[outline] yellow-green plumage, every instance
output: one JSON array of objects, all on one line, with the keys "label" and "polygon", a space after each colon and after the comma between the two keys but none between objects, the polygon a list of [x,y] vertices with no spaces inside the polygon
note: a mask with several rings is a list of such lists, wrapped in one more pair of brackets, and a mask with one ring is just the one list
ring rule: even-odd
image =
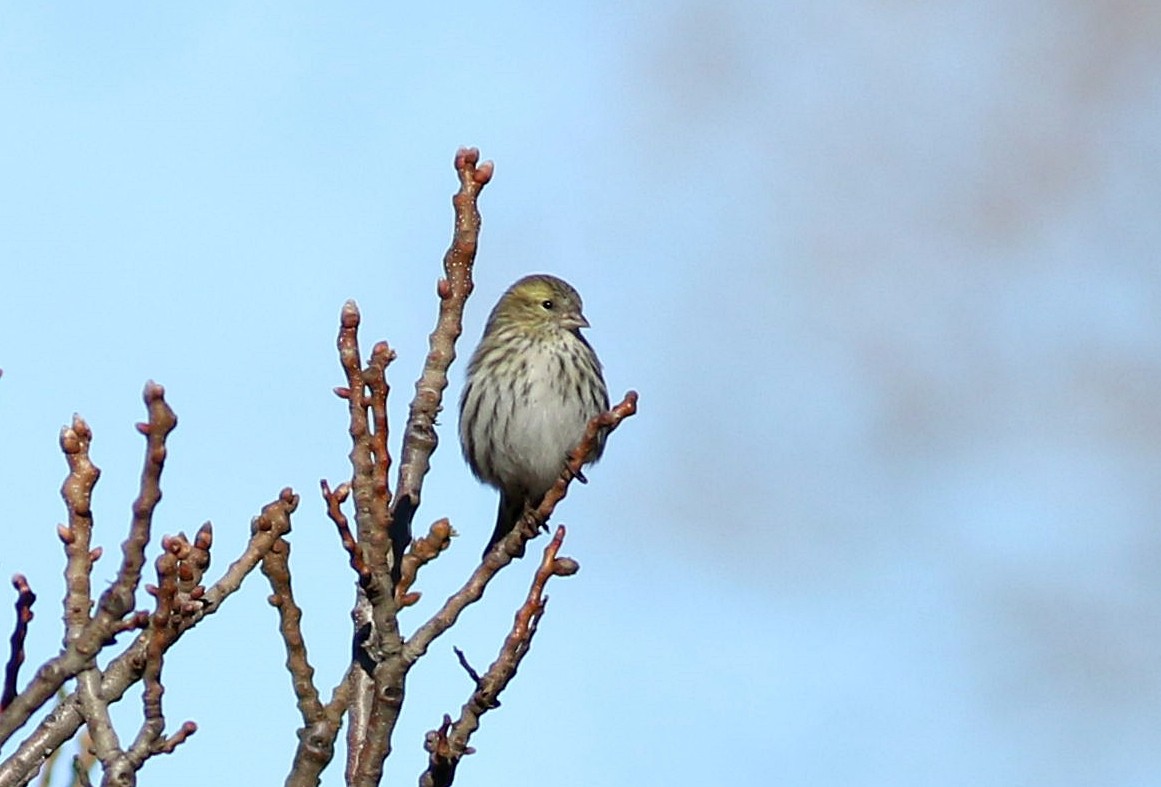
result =
[{"label": "yellow-green plumage", "polygon": [[[496,525],[488,550],[514,527],[527,504],[535,506],[560,475],[570,453],[582,439],[588,420],[608,409],[608,397],[598,357],[579,331],[590,326],[583,314],[581,297],[570,284],[554,276],[538,274],[521,278],[503,294],[489,316],[482,338],[469,363],[466,384],[460,403],[460,439],[465,458],[477,478],[500,490],[501,496]],[[588,460],[597,461],[603,449],[603,439]]]}]

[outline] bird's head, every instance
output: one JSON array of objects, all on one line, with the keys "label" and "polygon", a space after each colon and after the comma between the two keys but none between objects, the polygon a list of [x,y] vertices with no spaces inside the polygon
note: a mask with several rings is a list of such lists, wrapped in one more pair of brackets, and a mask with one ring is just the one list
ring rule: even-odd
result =
[{"label": "bird's head", "polygon": [[547,274],[533,274],[518,280],[502,296],[489,319],[489,324],[500,322],[517,323],[532,328],[557,328],[573,332],[589,327],[589,323],[583,314],[582,298],[573,287],[561,279]]}]

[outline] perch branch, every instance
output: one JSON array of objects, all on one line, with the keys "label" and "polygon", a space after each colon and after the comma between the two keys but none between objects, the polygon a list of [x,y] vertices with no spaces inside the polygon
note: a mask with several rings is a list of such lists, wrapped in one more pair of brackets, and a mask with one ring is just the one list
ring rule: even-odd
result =
[{"label": "perch branch", "polygon": [[488,584],[498,571],[517,557],[523,554],[526,543],[537,536],[559,502],[565,497],[570,483],[576,477],[599,437],[602,431],[612,431],[626,418],[636,413],[638,396],[635,391],[629,391],[621,402],[610,410],[592,419],[589,423],[584,437],[573,451],[561,475],[537,508],[527,510],[517,527],[493,547],[462,588],[446,600],[442,608],[406,641],[403,657],[411,664],[424,654],[433,641],[453,625],[466,607],[481,598]]},{"label": "perch branch", "polygon": [[478,729],[481,717],[490,710],[499,706],[499,695],[514,677],[523,658],[527,654],[548,600],[543,592],[549,577],[574,575],[580,567],[573,559],[557,556],[565,535],[565,527],[561,524],[544,551],[542,561],[535,574],[527,599],[516,613],[513,626],[503,644],[497,658],[484,675],[478,676],[461,653],[456,651],[462,665],[467,670],[475,685],[472,695],[462,708],[460,718],[450,725],[446,715],[439,729],[429,732],[425,739],[425,747],[429,754],[429,767],[420,779],[420,787],[446,787],[452,783],[459,760],[471,751],[468,743],[473,732]]}]

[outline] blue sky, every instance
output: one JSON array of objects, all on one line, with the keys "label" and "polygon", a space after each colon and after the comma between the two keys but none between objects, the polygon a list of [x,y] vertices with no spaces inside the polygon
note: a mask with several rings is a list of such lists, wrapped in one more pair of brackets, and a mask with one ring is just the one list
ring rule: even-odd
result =
[{"label": "blue sky", "polygon": [[[966,784],[1147,785],[1161,780],[1161,619],[1158,614],[1161,337],[1160,184],[1161,14],[1149,3],[795,4],[732,2],[454,5],[402,11],[376,3],[29,6],[0,2],[0,467],[0,574],[27,573],[39,595],[29,667],[59,647],[61,427],[78,411],[95,430],[97,540],[112,554],[123,537],[140,469],[143,382],[161,381],[181,422],[171,441],[157,534],[214,522],[216,571],[240,551],[252,516],[288,484],[301,494],[291,560],[318,682],[327,694],[343,669],[353,582],[316,492],[319,478],[344,479],[348,449],[334,340],[343,301],[360,303],[365,347],[383,337],[394,346],[392,421],[401,425],[435,317],[434,285],[450,234],[455,148],[475,144],[497,169],[481,201],[484,228],[462,353],[467,354],[495,297],[520,274],[553,271],[580,289],[613,394],[639,389],[642,407],[559,513],[582,572],[549,588],[552,602],[530,655],[460,771],[465,783],[645,784],[944,785]],[[277,783],[291,759],[296,715],[266,588],[257,576],[166,661],[168,724],[195,719],[201,731],[174,755],[147,764],[143,784]],[[492,660],[533,566],[513,569],[413,673],[388,778],[408,784],[423,768],[422,735],[468,696],[451,644],[481,667]],[[462,465],[449,406],[419,520],[449,516],[463,538],[425,574],[412,627],[457,585],[487,537],[496,501]],[[139,718],[137,695],[122,703],[126,725]],[[116,561],[104,560],[95,579],[110,580]]]}]

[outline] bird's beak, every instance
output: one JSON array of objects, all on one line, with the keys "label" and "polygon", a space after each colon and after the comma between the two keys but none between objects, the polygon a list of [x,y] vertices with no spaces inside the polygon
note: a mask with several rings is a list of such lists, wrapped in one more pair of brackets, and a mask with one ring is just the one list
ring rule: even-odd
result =
[{"label": "bird's beak", "polygon": [[581,312],[576,312],[576,313],[568,315],[565,321],[566,326],[569,330],[584,328],[590,328],[590,323]]}]

